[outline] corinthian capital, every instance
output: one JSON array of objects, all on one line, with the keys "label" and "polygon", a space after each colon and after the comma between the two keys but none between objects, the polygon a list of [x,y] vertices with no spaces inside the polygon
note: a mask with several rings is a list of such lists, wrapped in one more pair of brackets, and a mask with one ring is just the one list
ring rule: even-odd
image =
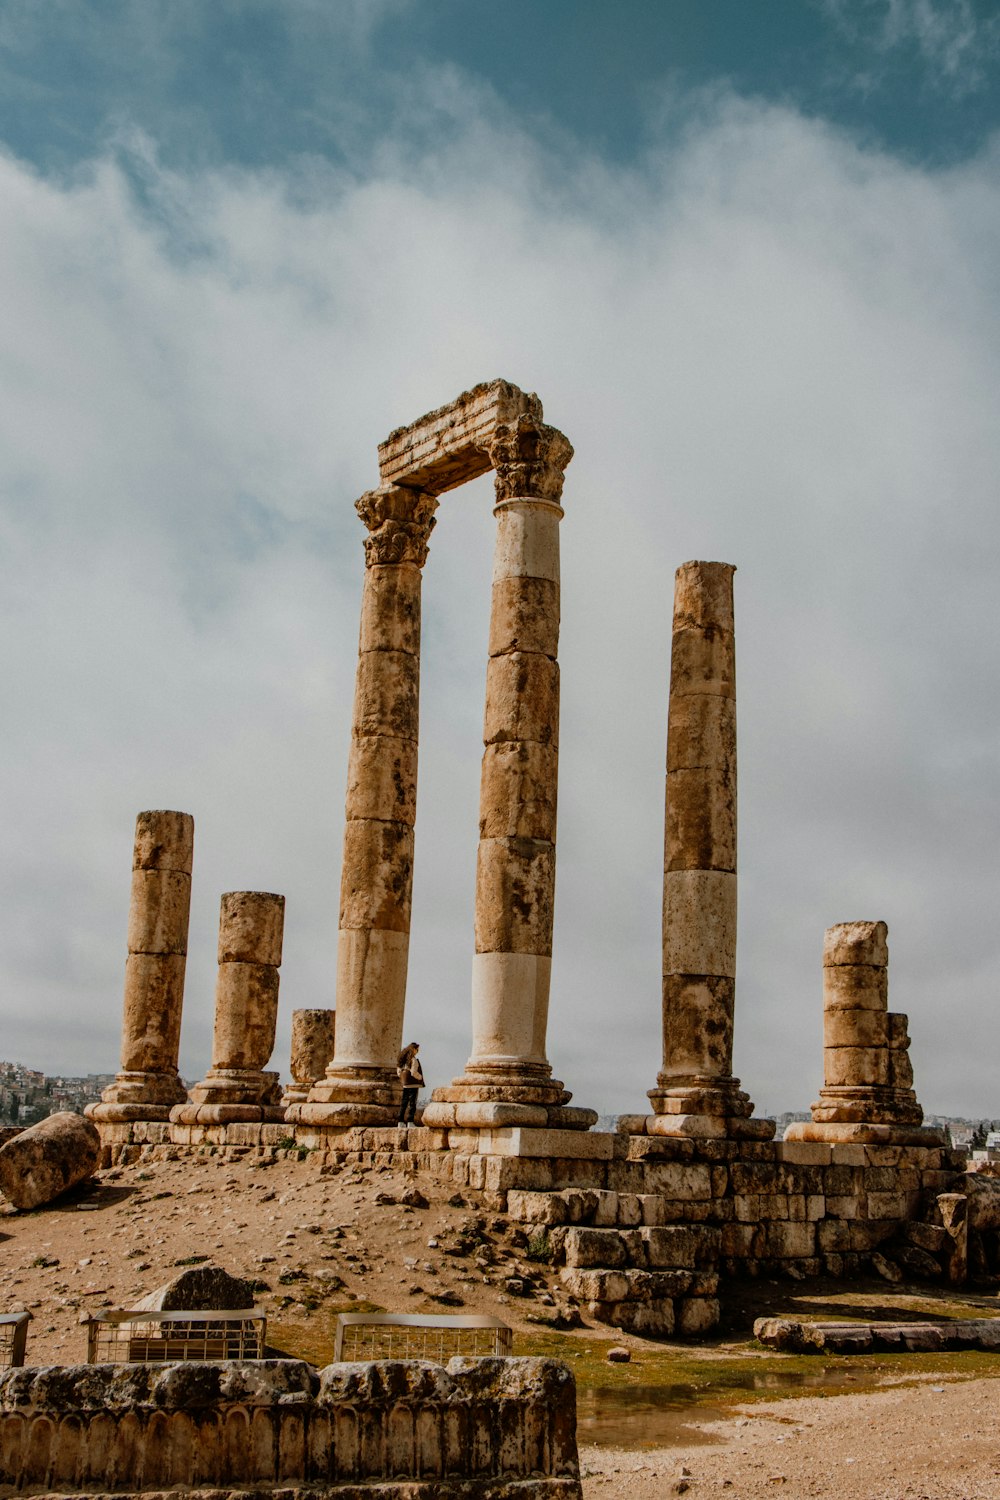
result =
[{"label": "corinthian capital", "polygon": [[573,456],[573,449],[567,438],[558,429],[539,423],[531,414],[523,414],[510,423],[498,425],[487,450],[495,473],[495,489],[497,502],[520,498],[536,498],[559,502],[562,492],[565,468]]},{"label": "corinthian capital", "polygon": [[366,566],[409,563],[422,567],[427,558],[429,535],[435,524],[435,513],[438,503],[437,497],[426,491],[398,486],[387,486],[364,493],[356,503],[356,510],[371,534],[365,540]]}]

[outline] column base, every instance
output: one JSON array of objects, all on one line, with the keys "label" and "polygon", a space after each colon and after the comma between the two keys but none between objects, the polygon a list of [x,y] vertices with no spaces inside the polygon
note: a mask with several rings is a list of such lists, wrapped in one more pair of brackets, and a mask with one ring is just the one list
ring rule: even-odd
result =
[{"label": "column base", "polygon": [[568,1107],[572,1095],[559,1080],[552,1079],[550,1065],[515,1061],[492,1064],[470,1061],[465,1073],[450,1085],[435,1089],[423,1113],[423,1124],[434,1129],[487,1129],[507,1126],[550,1129],[590,1129],[598,1117],[594,1110]]},{"label": "column base", "polygon": [[290,1123],[341,1128],[360,1126],[394,1126],[398,1122],[403,1088],[393,1073],[383,1067],[366,1069],[334,1071],[328,1069],[325,1075],[314,1083],[305,1099],[287,1106],[285,1117]]},{"label": "column base", "polygon": [[176,1070],[167,1071],[122,1071],[117,1074],[114,1083],[103,1091],[100,1102],[86,1107],[85,1114],[95,1122],[120,1123],[143,1120],[156,1121],[168,1121],[171,1107],[187,1100],[187,1093]]},{"label": "column base", "polygon": [[906,1127],[922,1126],[923,1112],[912,1089],[898,1089],[880,1086],[857,1085],[853,1086],[826,1086],[820,1092],[820,1097],[811,1107],[812,1121],[817,1124],[882,1124]]},{"label": "column base", "polygon": [[944,1133],[940,1128],[918,1125],[905,1125],[883,1122],[832,1122],[795,1122],[787,1128],[784,1137],[785,1141],[796,1141],[833,1144],[900,1145],[931,1148],[937,1148],[946,1144]]},{"label": "column base", "polygon": [[280,1107],[280,1078],[278,1072],[236,1068],[211,1068],[203,1080],[192,1088],[182,1107],[193,1106],[238,1106],[264,1108]]},{"label": "column base", "polygon": [[293,1104],[307,1102],[312,1084],[293,1082],[286,1087],[281,1097],[281,1106],[286,1108]]},{"label": "column base", "polygon": [[282,1123],[285,1118],[284,1109],[279,1105],[267,1105],[240,1103],[190,1103],[174,1106],[170,1113],[170,1124],[175,1125],[224,1125],[242,1123]]},{"label": "column base", "polygon": [[658,1087],[648,1092],[654,1115],[628,1118],[645,1122],[645,1129],[630,1132],[653,1135],[766,1141],[774,1138],[775,1122],[765,1119],[752,1119],[754,1105],[748,1095],[739,1088],[739,1078],[690,1075],[680,1078],[672,1078],[661,1073],[658,1077]]}]

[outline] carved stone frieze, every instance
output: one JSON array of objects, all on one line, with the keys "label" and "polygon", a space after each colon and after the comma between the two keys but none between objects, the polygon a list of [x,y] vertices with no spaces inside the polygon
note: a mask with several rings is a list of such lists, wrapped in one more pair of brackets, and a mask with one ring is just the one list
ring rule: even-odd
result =
[{"label": "carved stone frieze", "polygon": [[356,503],[356,510],[371,534],[365,540],[366,566],[409,563],[421,568],[427,560],[429,536],[436,522],[434,513],[438,504],[437,497],[426,491],[398,486],[388,486],[366,492]]}]

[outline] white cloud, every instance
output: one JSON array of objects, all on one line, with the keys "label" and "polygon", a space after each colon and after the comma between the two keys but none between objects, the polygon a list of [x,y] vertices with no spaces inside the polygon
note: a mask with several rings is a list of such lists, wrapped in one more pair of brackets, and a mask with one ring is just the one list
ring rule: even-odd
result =
[{"label": "white cloud", "polygon": [[824,9],[846,35],[884,54],[914,49],[926,68],[929,78],[938,86],[962,96],[979,90],[986,82],[988,68],[1000,51],[1000,17],[979,12],[969,0],[821,0]]},{"label": "white cloud", "polygon": [[[919,1090],[927,1106],[995,1113],[994,1059],[981,1044],[995,1010],[997,870],[990,832],[996,820],[996,425],[995,240],[1000,211],[994,156],[942,173],[907,168],[786,111],[723,98],[679,146],[665,142],[638,171],[612,178],[598,162],[556,163],[455,83],[448,147],[383,142],[372,174],[167,172],[138,147],[61,185],[3,159],[0,274],[11,293],[0,342],[0,464],[6,729],[2,971],[6,1049],[40,1066],[113,1067],[117,1049],[131,820],[140,807],[173,806],[196,813],[196,877],[182,1065],[190,1077],[208,1065],[218,893],[235,887],[278,889],[288,897],[280,1062],[292,1007],[332,1004],[340,838],[363,556],[353,499],[376,480],[375,445],[394,426],[496,374],[536,390],[577,449],[566,487],[560,857],[550,1059],[581,1103],[632,1109],[654,1082],[659,1041],[659,919],[666,684],[673,568],[696,555],[737,562],[741,740],[741,974],[737,1005],[737,1070],[762,1105],[807,1104],[821,1081],[819,952],[824,925],[858,915],[890,921],[893,1007],[910,1011]],[[488,484],[444,496],[426,570],[420,812],[407,1032],[422,1037],[432,1082],[452,1077],[468,1055],[472,901],[492,518]]]}]

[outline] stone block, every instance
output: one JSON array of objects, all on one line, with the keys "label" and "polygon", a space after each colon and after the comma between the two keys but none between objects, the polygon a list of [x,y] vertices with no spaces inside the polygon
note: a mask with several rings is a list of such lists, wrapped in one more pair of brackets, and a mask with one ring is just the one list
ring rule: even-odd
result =
[{"label": "stone block", "polygon": [[853,1222],[849,1224],[851,1243],[851,1250],[859,1252],[866,1252],[876,1248],[899,1231],[899,1219],[884,1220],[872,1218]]},{"label": "stone block", "polygon": [[664,874],[664,921],[663,974],[711,975],[733,977],[735,973],[736,922],[736,875],[727,872],[711,870],[672,870]]},{"label": "stone block", "polygon": [[595,1222],[599,1194],[597,1190],[571,1188],[562,1190],[559,1196],[566,1208],[566,1222],[573,1224],[581,1224]]},{"label": "stone block", "polygon": [[831,1150],[831,1161],[834,1166],[865,1166],[868,1160],[865,1146],[852,1143],[833,1143]]},{"label": "stone block", "polygon": [[863,1194],[843,1195],[828,1194],[826,1198],[826,1206],[829,1217],[837,1219],[853,1220],[865,1216],[867,1209],[867,1200]]},{"label": "stone block", "polygon": [[193,853],[194,819],[190,814],[167,810],[151,810],[138,813],[136,821],[133,856],[133,869],[173,871],[183,872],[190,875],[192,869]]},{"label": "stone block", "polygon": [[480,839],[511,838],[554,842],[556,830],[557,752],[553,746],[531,741],[517,741],[487,745],[483,754],[480,800]]},{"label": "stone block", "polygon": [[646,1227],[639,1231],[645,1246],[646,1263],[652,1268],[670,1268],[690,1269],[703,1262],[706,1257],[717,1253],[719,1239],[717,1231],[709,1231],[693,1226],[671,1226]]},{"label": "stone block", "polygon": [[377,566],[366,569],[361,610],[359,649],[360,654],[381,651],[401,652],[419,659],[421,630],[421,575],[419,570],[394,566]]},{"label": "stone block", "polygon": [[508,1127],[479,1133],[478,1148],[481,1154],[510,1157],[557,1158],[563,1162],[582,1161],[611,1161],[615,1155],[615,1137],[609,1132],[566,1131]]},{"label": "stone block", "polygon": [[711,1168],[707,1164],[649,1161],[645,1172],[646,1184],[652,1194],[675,1199],[707,1200],[712,1198]]},{"label": "stone block", "polygon": [[883,967],[861,964],[844,964],[825,968],[823,972],[823,999],[824,1013],[840,1009],[850,1010],[865,1009],[874,1012],[886,1012],[888,1000],[888,985],[887,970]]},{"label": "stone block", "polygon": [[690,694],[719,696],[729,699],[735,699],[735,662],[734,639],[731,633],[718,631],[706,632],[699,628],[678,628],[676,620],[672,636],[670,690],[671,700]]},{"label": "stone block", "polygon": [[413,828],[400,823],[353,819],[345,824],[340,909],[340,930],[376,930],[408,934],[410,922],[414,839]]},{"label": "stone block", "polygon": [[806,1218],[811,1222],[817,1222],[823,1219],[827,1212],[825,1195],[821,1194],[807,1195],[806,1202]]},{"label": "stone block", "polygon": [[130,953],[155,954],[186,954],[187,949],[191,884],[191,877],[187,872],[162,869],[135,869],[132,874],[127,936],[127,945]]},{"label": "stone block", "polygon": [[736,871],[736,793],[735,770],[702,766],[668,771],[666,793],[665,870],[713,870]]},{"label": "stone block", "polygon": [[571,1268],[587,1269],[592,1268],[611,1269],[624,1267],[627,1263],[626,1247],[621,1234],[611,1229],[575,1228],[567,1229],[565,1240],[566,1265]]},{"label": "stone block", "polygon": [[534,741],[543,745],[558,747],[559,689],[559,670],[557,662],[544,655],[531,652],[514,652],[490,658],[487,665],[486,699],[483,735],[484,745],[516,741]]},{"label": "stone block", "polygon": [[418,741],[419,707],[419,658],[401,651],[375,650],[362,653],[358,659],[355,693],[353,731],[358,736],[382,736]]},{"label": "stone block", "polygon": [[735,1194],[733,1199],[735,1215],[737,1222],[758,1223],[761,1217],[760,1208],[760,1194]]},{"label": "stone block", "polygon": [[883,1048],[889,1045],[889,1021],[887,1012],[872,1009],[824,1008],[824,1048]]},{"label": "stone block", "polygon": [[557,1194],[511,1189],[508,1194],[507,1213],[510,1218],[518,1222],[545,1225],[557,1225],[567,1222],[567,1205],[561,1196]]},{"label": "stone block", "polygon": [[723,1225],[721,1229],[721,1251],[723,1256],[730,1259],[743,1260],[753,1255],[762,1236],[761,1228],[755,1222],[731,1222]]},{"label": "stone block", "polygon": [[847,964],[884,966],[888,965],[887,926],[883,921],[855,921],[836,924],[827,929],[824,935],[823,966],[834,966]]},{"label": "stone block", "polygon": [[868,1197],[868,1214],[875,1219],[906,1218],[917,1208],[919,1201],[919,1193],[892,1192],[869,1192]]},{"label": "stone block", "polygon": [[905,1050],[891,1050],[889,1054],[889,1082],[891,1087],[898,1089],[912,1089],[914,1081],[912,1064],[908,1054]]},{"label": "stone block", "polygon": [[889,1050],[884,1047],[838,1047],[824,1049],[824,1070],[826,1087],[887,1087],[889,1082]]},{"label": "stone block", "polygon": [[831,1147],[828,1143],[786,1140],[778,1143],[779,1160],[790,1165],[797,1165],[823,1167],[828,1166],[831,1160]]},{"label": "stone block", "polygon": [[475,915],[475,941],[477,954],[502,952],[547,956],[551,955],[555,872],[555,847],[551,842],[517,838],[481,839],[478,847]]},{"label": "stone block", "polygon": [[720,1318],[720,1304],[717,1298],[705,1296],[682,1297],[676,1304],[676,1333],[684,1337],[696,1337],[709,1332],[717,1326]]},{"label": "stone block", "polygon": [[349,756],[346,813],[347,820],[371,819],[413,825],[415,821],[418,747],[414,739],[383,735],[374,736],[353,734]]},{"label": "stone block", "polygon": [[595,1207],[592,1221],[595,1226],[616,1226],[619,1222],[619,1198],[617,1192],[601,1191],[595,1194],[597,1201]]},{"label": "stone block", "polygon": [[735,981],[731,976],[703,974],[668,973],[663,976],[662,995],[662,1025],[664,1056],[673,1074],[704,1074],[724,1077],[731,1070]]},{"label": "stone block", "polygon": [[567,1267],[560,1272],[560,1277],[565,1290],[580,1301],[619,1302],[626,1300],[630,1294],[630,1285],[626,1274],[619,1270],[583,1270]]},{"label": "stone block", "polygon": [[736,707],[734,699],[711,694],[679,694],[670,701],[667,747],[667,773],[710,766],[734,779],[736,767]]},{"label": "stone block", "polygon": [[763,1226],[760,1254],[765,1257],[774,1256],[782,1259],[807,1257],[814,1255],[816,1248],[816,1227],[812,1222],[770,1222]]},{"label": "stone block", "polygon": [[910,1221],[904,1227],[903,1232],[907,1241],[928,1253],[938,1255],[950,1245],[950,1237],[946,1228],[940,1225]]},{"label": "stone block", "polygon": [[631,1333],[652,1337],[670,1337],[675,1331],[674,1303],[669,1298],[655,1304],[633,1301],[614,1303],[591,1302],[587,1304],[587,1312],[595,1320]]},{"label": "stone block", "polygon": [[618,1195],[618,1212],[617,1223],[623,1227],[635,1227],[645,1222],[644,1217],[643,1206],[640,1195],[632,1193],[622,1193]]},{"label": "stone block", "polygon": [[558,577],[535,577],[517,573],[495,578],[492,587],[488,653],[490,657],[517,651],[539,653],[554,659],[557,655],[560,617],[560,590]]},{"label": "stone block", "polygon": [[245,963],[277,966],[281,964],[285,899],[282,895],[252,891],[228,892],[221,897],[218,950],[218,963]]},{"label": "stone block", "polygon": [[40,1207],[50,1202],[67,1190],[90,1177],[97,1170],[101,1149],[101,1139],[97,1128],[85,1117],[69,1112],[58,1112],[23,1130],[0,1147],[0,1190],[15,1209],[26,1211]]}]

